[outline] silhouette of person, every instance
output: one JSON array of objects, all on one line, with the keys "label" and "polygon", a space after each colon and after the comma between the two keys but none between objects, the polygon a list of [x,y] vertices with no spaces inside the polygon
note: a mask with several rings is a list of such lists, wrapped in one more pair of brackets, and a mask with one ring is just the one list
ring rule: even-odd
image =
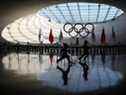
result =
[{"label": "silhouette of person", "polygon": [[87,63],[86,64],[86,60],[84,63],[80,62],[78,63],[82,66],[83,70],[83,76],[84,80],[86,80],[87,82],[88,78],[88,75],[89,67]]},{"label": "silhouette of person", "polygon": [[70,64],[68,64],[68,66],[66,70],[63,69],[57,65],[57,69],[59,69],[62,73],[62,78],[64,82],[63,84],[66,85],[68,84],[68,74],[70,71],[70,69],[72,65]]},{"label": "silhouette of person", "polygon": [[42,33],[40,28],[38,36],[38,41],[39,39],[40,44],[43,44],[43,38]]},{"label": "silhouette of person", "polygon": [[39,38],[39,42],[41,42],[41,34],[40,32],[38,36]]},{"label": "silhouette of person", "polygon": [[69,56],[68,52],[67,48],[68,50],[68,45],[65,43],[64,42],[60,52],[61,57],[58,59],[57,58],[57,63],[62,60],[66,58],[68,61],[68,63],[72,63],[70,60],[70,54]]}]

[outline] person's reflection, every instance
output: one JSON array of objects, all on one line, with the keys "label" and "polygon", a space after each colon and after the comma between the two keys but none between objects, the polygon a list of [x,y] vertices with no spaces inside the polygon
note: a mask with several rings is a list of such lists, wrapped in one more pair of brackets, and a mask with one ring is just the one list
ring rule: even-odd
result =
[{"label": "person's reflection", "polygon": [[39,52],[39,63],[42,64],[43,63],[43,59],[42,54],[43,53]]},{"label": "person's reflection", "polygon": [[72,65],[70,64],[68,64],[68,66],[66,70],[62,69],[60,66],[59,67],[57,63],[57,69],[61,71],[62,73],[62,78],[64,82],[64,85],[67,85],[68,83],[68,75],[70,71],[70,69]]},{"label": "person's reflection", "polygon": [[80,62],[78,63],[82,66],[83,70],[83,76],[84,80],[86,80],[87,82],[88,78],[88,75],[89,67],[87,63],[86,64],[86,60],[84,63]]},{"label": "person's reflection", "polygon": [[84,80],[88,80],[88,73],[89,67],[87,63],[87,59],[89,55],[89,49],[88,42],[89,41],[85,40],[83,48],[84,48],[84,52],[82,56],[81,54],[81,57],[79,59],[79,64],[82,66],[83,70],[83,76]]},{"label": "person's reflection", "polygon": [[88,44],[89,44],[87,40],[85,40],[84,43],[83,47],[84,51],[84,52],[79,59],[80,60],[85,57],[86,59],[88,57],[89,53],[89,48]]},{"label": "person's reflection", "polygon": [[50,53],[49,56],[50,64],[54,63],[53,62],[53,55],[54,57],[53,53]]}]

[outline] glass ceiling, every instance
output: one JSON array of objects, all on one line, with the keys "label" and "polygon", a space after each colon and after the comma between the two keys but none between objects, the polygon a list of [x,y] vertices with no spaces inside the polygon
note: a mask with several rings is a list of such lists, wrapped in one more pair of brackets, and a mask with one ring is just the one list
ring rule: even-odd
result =
[{"label": "glass ceiling", "polygon": [[89,3],[83,3],[75,2],[73,3],[65,3],[51,6],[47,7],[41,9],[38,13],[40,16],[45,16],[49,18],[51,20],[53,20],[59,23],[62,23],[63,24],[67,22],[74,23],[82,23],[93,22],[91,23],[105,22],[109,20],[111,20],[115,18],[116,18],[122,14],[123,14],[123,11],[120,9],[116,8],[116,7],[103,4]]}]

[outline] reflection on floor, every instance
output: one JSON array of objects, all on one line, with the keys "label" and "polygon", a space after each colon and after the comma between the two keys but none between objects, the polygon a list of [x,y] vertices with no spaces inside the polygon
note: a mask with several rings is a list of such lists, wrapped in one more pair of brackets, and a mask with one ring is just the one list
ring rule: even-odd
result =
[{"label": "reflection on floor", "polygon": [[98,90],[98,89],[110,87],[118,85],[121,80],[123,79],[123,75],[121,71],[118,70],[119,62],[121,57],[125,57],[120,55],[119,56],[115,55],[110,55],[104,56],[106,55],[100,56],[101,55],[96,56],[92,56],[90,55],[87,60],[87,63],[89,67],[89,70],[87,76],[87,80],[85,80],[84,75],[83,77],[84,73],[83,67],[78,63],[78,56],[71,56],[71,60],[75,63],[69,67],[67,60],[64,60],[58,63],[58,65],[56,61],[59,56],[53,55],[46,55],[36,54],[30,53],[32,54],[16,53],[11,53],[4,57],[3,57],[2,61],[5,69],[7,70],[14,71],[19,75],[30,75],[30,74],[36,77],[36,79],[42,82],[42,86],[48,86],[71,92],[81,92]]}]

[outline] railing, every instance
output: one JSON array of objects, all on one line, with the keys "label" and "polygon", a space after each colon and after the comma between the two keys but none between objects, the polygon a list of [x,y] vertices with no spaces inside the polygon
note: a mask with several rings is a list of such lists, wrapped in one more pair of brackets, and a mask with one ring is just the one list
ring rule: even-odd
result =
[{"label": "railing", "polygon": [[[58,46],[45,46],[47,45],[43,46],[38,45],[40,46],[35,45],[37,46],[25,45],[1,45],[0,48],[1,52],[18,52],[31,53],[29,52],[33,53],[32,52],[36,53],[38,52],[42,54],[51,54],[51,53],[55,54],[59,54],[60,50],[60,47]],[[119,45],[121,46],[117,45],[112,45],[114,46],[90,46],[89,49],[89,54],[96,55],[102,54],[109,55],[115,55],[126,54],[126,46],[124,45]],[[73,55],[79,55],[84,53],[84,48],[82,47],[78,47],[72,46],[68,48],[68,51]]]}]

